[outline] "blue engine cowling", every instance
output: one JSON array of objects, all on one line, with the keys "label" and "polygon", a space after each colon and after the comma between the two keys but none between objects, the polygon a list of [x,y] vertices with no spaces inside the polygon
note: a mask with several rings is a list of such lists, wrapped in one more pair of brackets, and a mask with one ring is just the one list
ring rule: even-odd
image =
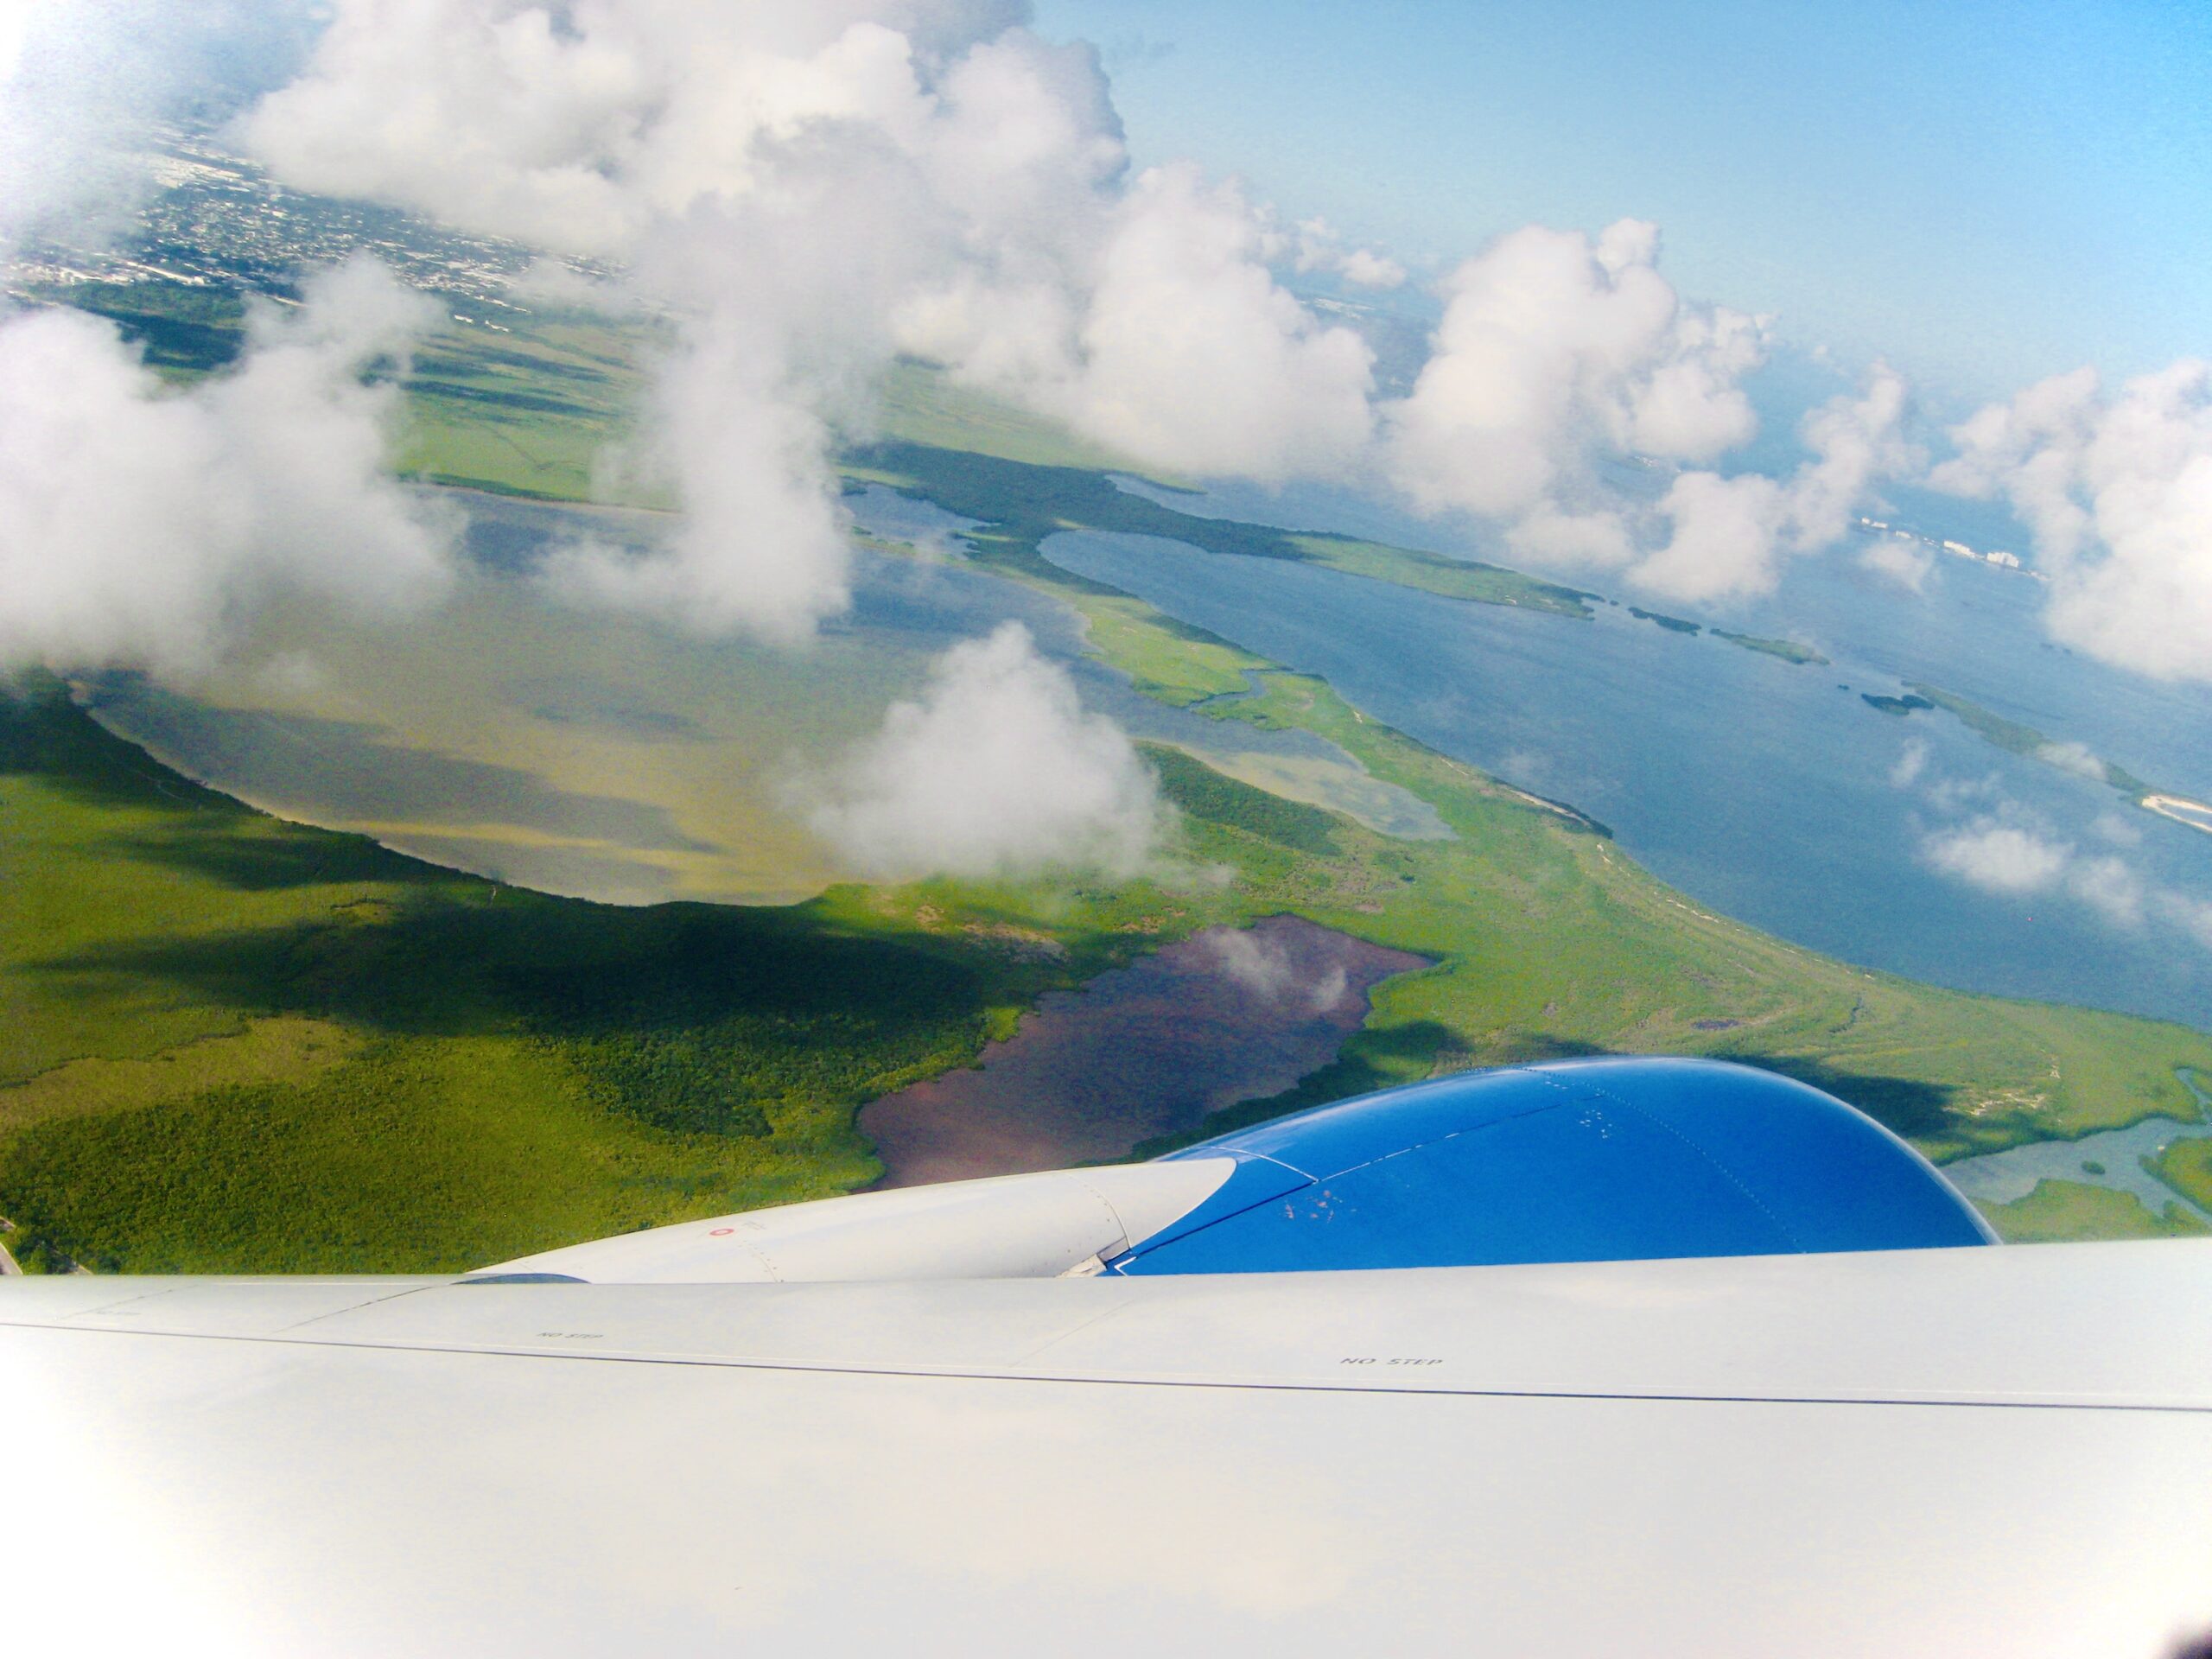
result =
[{"label": "blue engine cowling", "polygon": [[1168,1154],[1171,1159],[1234,1156],[1237,1170],[1203,1205],[1105,1265],[1124,1274],[1320,1270],[1982,1246],[1998,1241],[1974,1209],[1910,1146],[1854,1108],[1811,1087],[1753,1067],[1688,1058],[1601,1058],[1476,1071],[1377,1093],[1269,1122]]}]

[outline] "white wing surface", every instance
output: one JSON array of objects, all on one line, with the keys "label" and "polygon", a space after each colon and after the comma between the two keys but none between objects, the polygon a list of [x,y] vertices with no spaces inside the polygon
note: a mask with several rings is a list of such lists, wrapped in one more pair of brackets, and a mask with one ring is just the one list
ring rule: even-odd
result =
[{"label": "white wing surface", "polygon": [[2141,1656],[2154,1659],[2212,1621],[2212,1241],[1353,1272],[851,1283],[34,1279],[0,1285],[0,1383],[10,1403],[6,1621],[16,1651],[305,1655],[849,1653]]}]

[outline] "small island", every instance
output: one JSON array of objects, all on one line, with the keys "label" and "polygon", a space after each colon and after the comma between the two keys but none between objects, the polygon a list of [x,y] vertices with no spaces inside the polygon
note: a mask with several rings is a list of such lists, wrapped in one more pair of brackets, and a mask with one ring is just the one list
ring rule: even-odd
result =
[{"label": "small island", "polygon": [[1917,710],[1933,709],[1936,705],[1926,698],[1911,692],[1900,697],[1869,693],[1860,693],[1862,700],[1871,707],[1885,715],[1903,718]]},{"label": "small island", "polygon": [[1701,631],[1701,625],[1694,621],[1647,610],[1632,606],[1628,608],[1633,617],[1653,623],[1669,631],[1694,636]]},{"label": "small island", "polygon": [[1714,637],[1747,650],[1774,657],[1796,665],[1828,665],[1830,659],[1809,646],[1793,640],[1763,637],[1713,628],[1711,632]]}]

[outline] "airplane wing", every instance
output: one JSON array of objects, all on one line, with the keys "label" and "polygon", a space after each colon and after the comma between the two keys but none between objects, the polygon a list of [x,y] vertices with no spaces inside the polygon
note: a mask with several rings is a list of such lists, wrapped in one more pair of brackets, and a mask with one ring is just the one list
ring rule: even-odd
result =
[{"label": "airplane wing", "polygon": [[0,1366],[9,1410],[4,1619],[21,1651],[342,1655],[801,1652],[2165,1656],[2212,1619],[2212,1241],[1996,1248],[1932,1170],[1846,1107],[1760,1073],[1623,1063],[1480,1074],[1286,1119],[1157,1163],[868,1195],[632,1236],[460,1276],[373,1279],[17,1279],[0,1287]]}]

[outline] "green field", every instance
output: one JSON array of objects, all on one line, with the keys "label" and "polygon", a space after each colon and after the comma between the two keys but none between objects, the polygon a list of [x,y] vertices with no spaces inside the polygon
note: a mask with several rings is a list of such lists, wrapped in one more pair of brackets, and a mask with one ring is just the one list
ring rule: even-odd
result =
[{"label": "green field", "polygon": [[[569,314],[517,312],[499,328],[449,320],[422,342],[400,377],[407,398],[408,424],[395,460],[403,474],[535,499],[572,500],[595,499],[643,507],[671,505],[664,483],[626,480],[601,463],[602,453],[630,438],[645,377],[642,365],[660,334],[652,326]],[[94,313],[114,321],[166,378],[186,384],[229,365],[243,346],[245,298],[237,291],[146,282],[80,283],[39,291],[36,297]]]},{"label": "green field", "polygon": [[[278,823],[188,783],[97,728],[48,680],[0,706],[0,1209],[30,1263],[121,1268],[425,1270],[461,1267],[626,1229],[854,1188],[878,1170],[854,1118],[866,1099],[971,1058],[1039,997],[1205,925],[1288,912],[1432,958],[1436,967],[1385,984],[1338,1061],[1284,1096],[1235,1109],[1209,1128],[1467,1065],[1613,1051],[1719,1054],[1787,1071],[1858,1103],[1940,1160],[2194,1110],[2177,1066],[2212,1073],[2212,1036],[2126,1016],[1948,993],[1821,957],[1713,914],[1641,871],[1587,818],[1506,787],[1367,718],[1319,682],[1281,671],[1042,558],[1041,539],[1071,525],[1173,537],[1198,550],[1315,563],[1471,600],[1585,613],[1574,589],[1370,543],[1182,516],[1116,487],[1090,457],[1026,417],[973,409],[927,377],[909,376],[879,442],[848,454],[844,467],[981,521],[973,563],[1062,599],[1088,619],[1091,649],[1159,699],[1262,728],[1306,728],[1436,809],[1454,839],[1403,841],[1226,778],[1174,750],[1154,757],[1182,820],[1178,874],[1146,882],[841,887],[798,906],[612,908],[506,888],[387,853],[367,841]],[[581,492],[594,432],[620,434],[613,349],[597,340],[610,379],[590,392],[490,353],[531,353],[480,329],[467,361],[418,364],[410,464],[429,474],[547,495]],[[2019,1236],[2088,1236],[2138,1226],[2111,1205],[2063,1195],[1998,1221]],[[505,374],[566,410],[454,395]]]},{"label": "green field", "polygon": [[[969,1058],[1046,989],[1076,984],[1168,937],[1268,902],[1265,878],[1241,891],[840,890],[804,906],[613,908],[510,889],[391,854],[365,840],[277,822],[187,782],[97,727],[45,679],[0,697],[0,1211],[25,1262],[149,1270],[446,1269],[663,1221],[850,1190],[880,1172],[853,1119],[863,1101]],[[1274,842],[1209,821],[1214,797],[1193,802],[1192,851],[1218,859],[1249,842],[1261,868],[1293,861]],[[1017,947],[1049,938],[1058,955]]]},{"label": "green field", "polygon": [[2162,1214],[2154,1214],[2131,1193],[2086,1183],[2045,1179],[2025,1197],[2012,1204],[1984,1206],[1991,1222],[2009,1242],[2026,1243],[2090,1238],[2150,1238],[2200,1236],[2212,1231],[2177,1204],[2169,1204]]},{"label": "green field", "polygon": [[2212,1212],[2212,1139],[2200,1137],[2176,1141],[2158,1160],[2152,1173],[2201,1208]]}]

